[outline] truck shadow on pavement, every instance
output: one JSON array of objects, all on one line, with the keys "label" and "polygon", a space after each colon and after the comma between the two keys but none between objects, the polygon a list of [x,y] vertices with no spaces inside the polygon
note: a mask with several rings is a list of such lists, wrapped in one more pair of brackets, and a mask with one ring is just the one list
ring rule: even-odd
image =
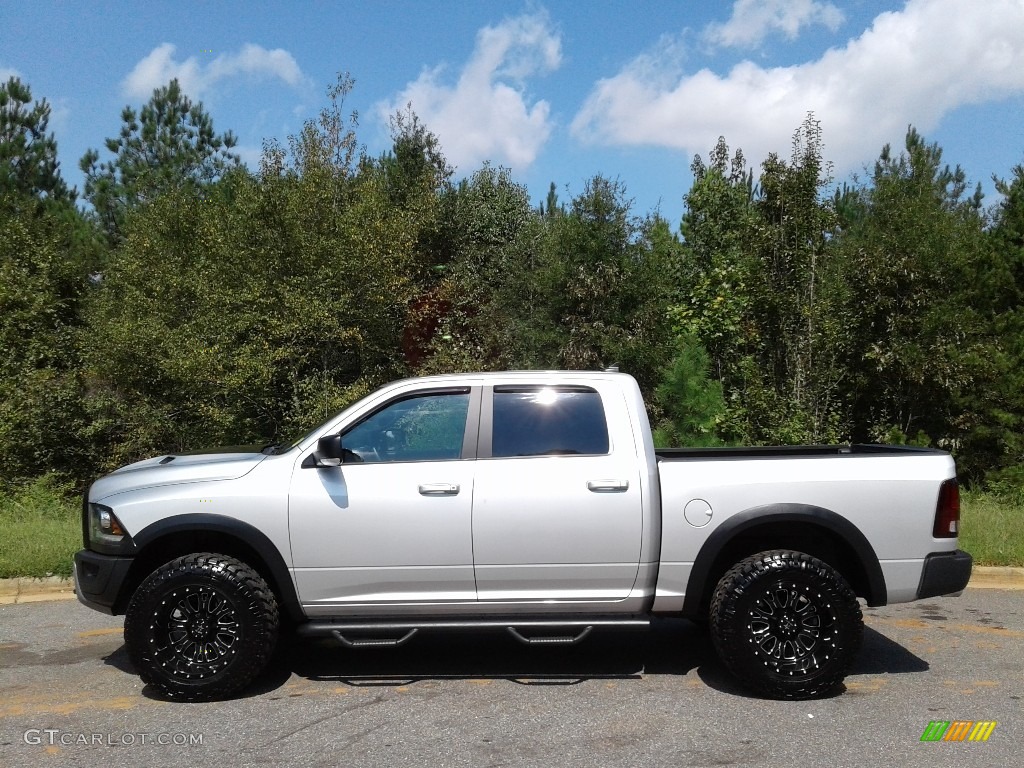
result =
[{"label": "truck shadow on pavement", "polygon": [[[294,675],[312,682],[333,682],[353,687],[396,686],[431,680],[504,680],[522,685],[565,686],[596,679],[637,680],[649,675],[687,676],[692,672],[708,687],[727,694],[753,698],[720,664],[706,630],[684,619],[656,620],[648,631],[599,631],[577,646],[524,646],[502,631],[466,633],[424,632],[398,648],[347,649],[332,640],[305,640],[295,637],[283,638],[268,670],[242,696],[266,695],[282,687]],[[856,680],[857,675],[896,674],[927,671],[928,663],[897,643],[871,628],[865,628],[863,649],[847,680]]]},{"label": "truck shadow on pavement", "polygon": [[[239,698],[274,695],[295,675],[311,682],[329,682],[358,688],[387,687],[442,680],[503,680],[526,686],[572,686],[591,680],[638,680],[651,675],[686,676],[693,672],[703,684],[721,693],[754,699],[720,664],[706,629],[682,619],[656,620],[648,631],[602,630],[575,646],[524,646],[502,631],[480,631],[472,633],[423,632],[405,645],[395,648],[348,649],[333,640],[308,640],[289,634],[283,636],[268,668]],[[927,672],[929,664],[900,644],[866,626],[862,650],[846,681],[856,690],[857,676]],[[104,663],[128,674],[136,674],[123,645],[103,658]],[[21,664],[44,664],[68,660],[56,658],[20,659]],[[142,695],[155,698],[147,685]]]}]

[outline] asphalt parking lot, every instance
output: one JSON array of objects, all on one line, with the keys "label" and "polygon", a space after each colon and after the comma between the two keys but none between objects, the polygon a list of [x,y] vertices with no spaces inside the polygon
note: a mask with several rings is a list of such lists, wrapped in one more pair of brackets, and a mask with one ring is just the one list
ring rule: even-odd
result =
[{"label": "asphalt parking lot", "polygon": [[[120,618],[107,617],[68,601],[0,606],[0,766],[124,765],[567,766],[999,766],[1019,765],[1024,667],[1024,592],[968,589],[963,596],[867,610],[864,652],[839,695],[812,702],[779,702],[750,697],[720,667],[705,633],[685,620],[662,621],[647,633],[604,632],[573,648],[526,648],[503,634],[424,636],[399,649],[348,650],[319,642],[285,642],[271,670],[240,698],[219,703],[175,704],[154,699],[132,671],[123,647]],[[987,742],[922,742],[920,737],[931,721],[996,721]]]}]

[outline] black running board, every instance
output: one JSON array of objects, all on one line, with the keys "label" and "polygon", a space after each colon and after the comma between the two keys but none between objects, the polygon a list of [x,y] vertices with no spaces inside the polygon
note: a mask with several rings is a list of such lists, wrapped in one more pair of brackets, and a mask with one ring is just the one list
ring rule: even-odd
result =
[{"label": "black running board", "polygon": [[529,637],[523,635],[514,626],[509,626],[505,629],[517,640],[526,645],[574,645],[580,642],[588,636],[593,630],[593,625],[586,625],[577,635],[562,635],[554,636],[544,635]]},{"label": "black running board", "polygon": [[[333,637],[349,648],[397,647],[406,643],[421,630],[459,631],[464,630],[503,629],[525,645],[574,645],[583,641],[596,627],[626,630],[647,629],[650,625],[650,618],[633,616],[615,617],[599,616],[567,619],[559,619],[510,617],[479,619],[449,619],[427,618],[416,620],[354,620],[314,621],[297,626],[298,634],[305,637]],[[387,637],[397,633],[399,637]]]}]

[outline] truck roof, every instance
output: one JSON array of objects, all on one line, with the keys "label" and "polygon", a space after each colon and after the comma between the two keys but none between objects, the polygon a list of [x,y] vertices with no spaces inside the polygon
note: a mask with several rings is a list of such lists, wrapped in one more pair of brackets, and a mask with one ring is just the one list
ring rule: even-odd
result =
[{"label": "truck roof", "polygon": [[464,381],[468,379],[495,380],[538,379],[561,380],[577,380],[581,379],[590,381],[623,378],[633,379],[628,373],[613,371],[558,370],[516,370],[514,371],[487,371],[440,374],[418,377],[411,377],[389,383],[387,387],[414,382],[447,382]]}]

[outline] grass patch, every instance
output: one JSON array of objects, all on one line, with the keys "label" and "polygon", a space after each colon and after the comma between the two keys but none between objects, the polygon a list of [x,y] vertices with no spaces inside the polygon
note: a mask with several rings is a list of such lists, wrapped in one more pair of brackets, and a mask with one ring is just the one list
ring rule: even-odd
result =
[{"label": "grass patch", "polygon": [[973,491],[961,493],[961,532],[959,546],[973,556],[975,564],[985,566],[1024,566],[1024,505],[1020,500],[1001,495]]},{"label": "grass patch", "polygon": [[0,578],[21,577],[70,576],[73,570],[72,555],[82,547],[80,502],[69,486],[60,484],[50,475],[45,475],[20,489],[0,497]]}]

